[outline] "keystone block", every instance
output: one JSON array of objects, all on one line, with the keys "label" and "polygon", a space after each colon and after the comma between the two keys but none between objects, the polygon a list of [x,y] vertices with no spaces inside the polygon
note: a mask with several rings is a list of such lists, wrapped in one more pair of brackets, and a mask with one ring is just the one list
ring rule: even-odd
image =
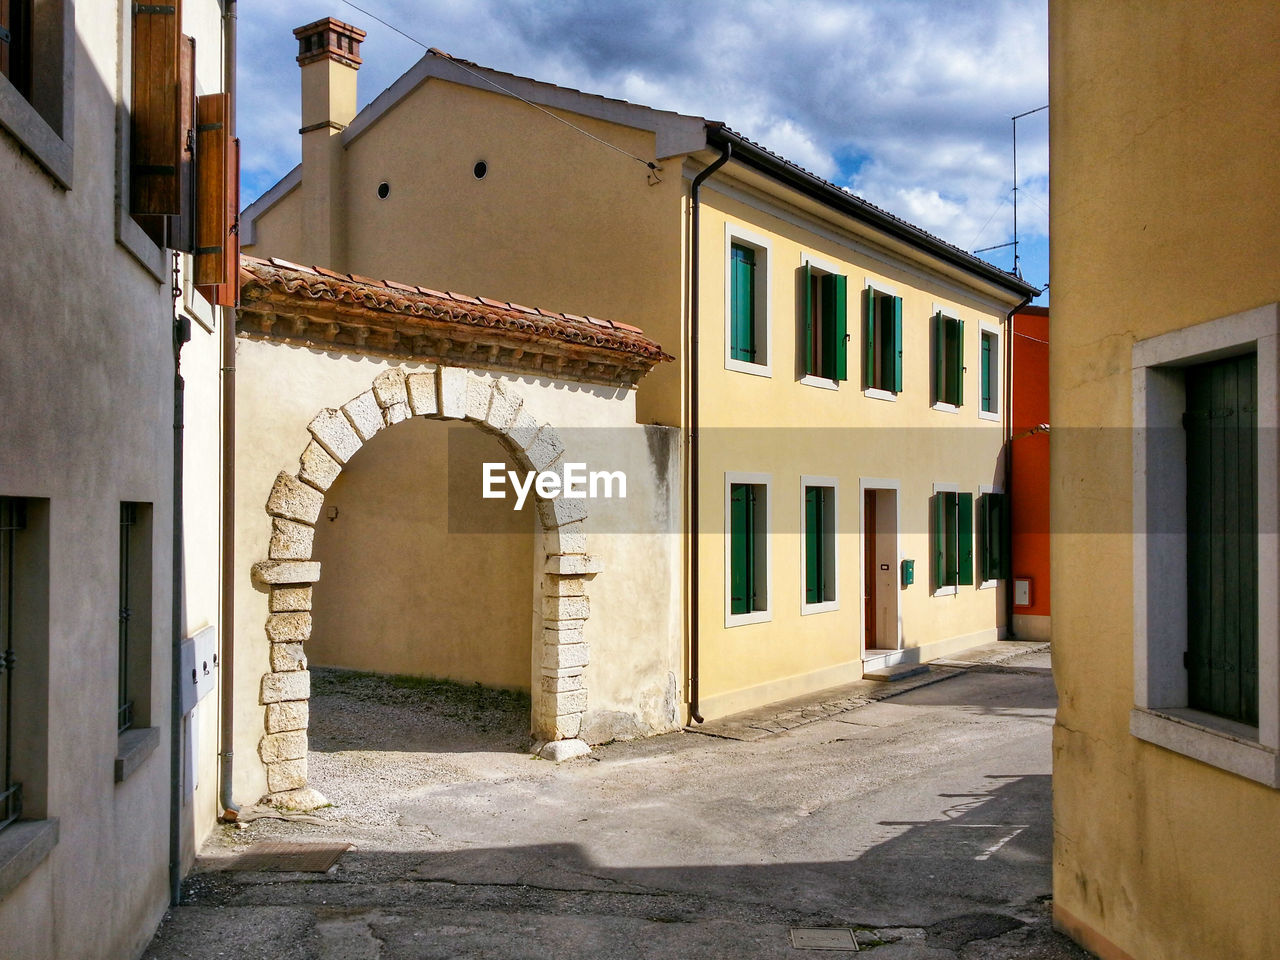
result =
[{"label": "keystone block", "polygon": [[436,375],[431,372],[418,372],[406,375],[406,387],[410,408],[414,416],[436,416],[438,412],[438,400]]},{"label": "keystone block", "polygon": [[463,419],[467,411],[467,371],[461,367],[437,367],[437,396],[439,408],[438,415],[446,419]]},{"label": "keystone block", "polygon": [[406,376],[402,368],[397,367],[383,371],[373,381],[372,389],[379,406],[385,409],[394,405],[407,402]]}]

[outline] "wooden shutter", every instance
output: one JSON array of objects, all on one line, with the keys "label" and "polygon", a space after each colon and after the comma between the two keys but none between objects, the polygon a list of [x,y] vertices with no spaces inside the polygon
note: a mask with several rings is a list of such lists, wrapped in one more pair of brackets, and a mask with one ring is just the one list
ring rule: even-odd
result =
[{"label": "wooden shutter", "polygon": [[803,318],[804,334],[804,370],[806,374],[813,374],[817,372],[815,350],[816,345],[814,307],[812,291],[812,270],[809,264],[805,263],[801,269],[801,279],[803,290]]},{"label": "wooden shutter", "polygon": [[964,357],[964,321],[953,318],[950,322],[953,335],[954,348],[951,357],[951,368],[949,373],[952,378],[950,393],[953,398],[950,402],[957,406],[963,405]]},{"label": "wooden shutter", "polygon": [[1255,354],[1198,365],[1186,370],[1187,532],[1187,656],[1188,706],[1256,727],[1259,721],[1258,664],[1257,369]]},{"label": "wooden shutter", "polygon": [[847,380],[847,352],[846,348],[847,326],[847,277],[836,274],[826,274],[821,277],[822,319],[822,375],[837,382]]},{"label": "wooden shutter", "polygon": [[947,324],[946,319],[939,311],[933,317],[934,335],[934,396],[935,402],[946,402],[947,396]]},{"label": "wooden shutter", "polygon": [[755,340],[755,305],[754,301],[755,273],[755,250],[735,244],[731,248],[731,273],[730,277],[731,313],[730,331],[731,335],[731,348],[730,355],[733,359],[754,362],[756,353]]},{"label": "wooden shutter", "polygon": [[130,144],[130,213],[144,215],[178,215],[181,211],[181,169],[183,138],[181,127],[180,66],[182,41],[180,0],[169,0],[164,4],[133,4],[131,137]]},{"label": "wooden shutter", "polygon": [[196,152],[197,162],[195,217],[194,282],[202,287],[227,283],[227,245],[230,235],[231,220],[228,215],[228,189],[230,158],[230,144],[228,138],[228,98],[225,92],[200,96],[197,102]]},{"label": "wooden shutter", "polygon": [[992,410],[991,399],[991,384],[990,380],[991,364],[991,337],[983,333],[980,338],[980,393],[981,411],[988,412]]},{"label": "wooden shutter", "polygon": [[239,282],[239,264],[240,248],[238,226],[240,158],[240,139],[231,141],[227,170],[226,201],[226,215],[229,228],[224,254],[225,262],[224,267],[225,281],[214,285],[197,287],[198,292],[213,306],[238,306]]},{"label": "wooden shutter", "polygon": [[933,496],[933,524],[935,587],[944,587],[952,582],[948,569],[947,528],[948,494],[939,492]]},{"label": "wooden shutter", "polygon": [[864,304],[866,320],[864,335],[864,372],[865,384],[867,388],[879,387],[881,383],[880,373],[876,350],[877,328],[878,321],[876,313],[877,299],[876,293],[872,287],[867,286],[864,291]]},{"label": "wooden shutter", "polygon": [[974,581],[974,533],[973,526],[974,518],[973,497],[972,493],[955,494],[956,500],[956,557],[957,583],[963,585],[972,585]]},{"label": "wooden shutter", "polygon": [[892,341],[891,348],[893,367],[893,374],[889,388],[895,393],[901,393],[903,386],[903,351],[902,298],[895,296],[892,300],[893,315],[892,326]]},{"label": "wooden shutter", "polygon": [[823,599],[822,569],[822,545],[821,541],[822,517],[821,487],[805,487],[805,583],[807,603],[820,603]]},{"label": "wooden shutter", "polygon": [[168,220],[167,244],[170,248],[186,253],[194,252],[194,236],[195,156],[196,97],[195,84],[196,41],[185,34],[182,38],[179,77],[179,110],[180,149],[179,176],[180,213]]},{"label": "wooden shutter", "polygon": [[746,613],[752,610],[751,543],[753,528],[749,493],[750,484],[732,484],[730,488],[730,567],[731,613],[736,614]]}]

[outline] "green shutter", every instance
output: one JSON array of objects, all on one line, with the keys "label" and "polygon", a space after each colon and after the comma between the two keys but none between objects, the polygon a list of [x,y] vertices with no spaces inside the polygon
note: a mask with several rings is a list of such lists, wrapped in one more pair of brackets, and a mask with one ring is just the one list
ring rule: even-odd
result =
[{"label": "green shutter", "polygon": [[822,529],[822,489],[817,487],[805,487],[805,526],[806,602],[811,604],[821,602],[823,598],[822,555],[821,533]]},{"label": "green shutter", "polygon": [[876,307],[877,299],[874,289],[869,286],[865,288],[864,295],[866,324],[864,330],[864,367],[865,387],[872,388],[880,386],[876,358],[876,344],[877,326]]},{"label": "green shutter", "polygon": [[991,494],[983,494],[978,497],[977,504],[978,560],[979,580],[983,582],[992,579],[990,573],[992,556],[991,537],[991,515],[992,511]]},{"label": "green shutter", "polygon": [[889,383],[889,388],[895,393],[902,392],[903,372],[903,341],[902,318],[902,298],[895,296],[892,300],[893,315],[892,342],[890,347],[892,356],[893,372],[892,378]]},{"label": "green shutter", "polygon": [[939,312],[934,315],[934,394],[935,402],[947,402],[947,330],[948,326],[946,318]]},{"label": "green shutter", "polygon": [[933,500],[934,577],[936,587],[946,586],[951,582],[948,575],[946,522],[947,510],[947,493],[935,493]]},{"label": "green shutter", "polygon": [[801,272],[801,280],[803,287],[803,316],[805,340],[804,345],[804,369],[806,374],[816,373],[815,366],[815,326],[814,307],[812,293],[812,271],[809,263],[804,263]]},{"label": "green shutter", "polygon": [[754,295],[755,289],[755,250],[735,244],[731,249],[731,274],[730,278],[731,312],[731,355],[733,359],[754,362],[756,353],[755,334],[755,308]]},{"label": "green shutter", "polygon": [[964,356],[964,321],[956,319],[952,321],[955,342],[952,374],[954,378],[951,393],[954,398],[951,402],[956,406],[963,406]]},{"label": "green shutter", "polygon": [[981,399],[981,411],[990,412],[993,408],[991,402],[991,342],[992,338],[984,334],[980,338],[980,350],[981,360],[980,377]]},{"label": "green shutter", "polygon": [[836,381],[847,381],[847,279],[844,275],[828,274],[821,277],[822,295],[823,376]]},{"label": "green shutter", "polygon": [[957,548],[956,552],[957,572],[957,583],[963,585],[972,585],[974,581],[974,558],[973,554],[974,540],[973,522],[974,520],[973,495],[969,493],[961,493],[957,495],[957,517],[956,528]]},{"label": "green shutter", "polygon": [[731,484],[730,523],[730,546],[731,568],[730,579],[731,601],[731,612],[735,614],[751,612],[750,562],[752,527],[748,493],[750,486],[743,484]]}]

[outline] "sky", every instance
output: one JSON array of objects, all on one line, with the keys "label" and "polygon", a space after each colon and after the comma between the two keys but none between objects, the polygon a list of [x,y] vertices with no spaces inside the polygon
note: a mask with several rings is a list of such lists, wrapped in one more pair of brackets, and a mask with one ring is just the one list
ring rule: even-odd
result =
[{"label": "sky", "polygon": [[[358,6],[425,44],[495,69],[660,108],[718,120],[807,169],[968,251],[1008,243],[1013,236],[1013,116],[1047,104],[1047,0],[462,0],[356,0]],[[342,0],[289,0],[239,5],[237,126],[243,149],[242,196],[251,202],[300,161],[299,83],[293,28],[329,15],[367,30],[359,79],[359,106],[363,107],[424,55],[423,48]],[[1048,111],[1017,121],[1018,234],[1021,275],[1037,287],[1048,284]],[[1012,247],[978,254],[1005,270],[1013,266]]]}]

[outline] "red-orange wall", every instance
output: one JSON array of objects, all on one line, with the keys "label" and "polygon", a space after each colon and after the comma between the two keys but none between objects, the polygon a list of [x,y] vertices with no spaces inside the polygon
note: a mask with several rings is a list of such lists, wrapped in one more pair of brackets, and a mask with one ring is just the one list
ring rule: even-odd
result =
[{"label": "red-orange wall", "polygon": [[1014,606],[1015,615],[1050,615],[1049,546],[1049,435],[1045,432],[1022,436],[1040,424],[1049,422],[1048,362],[1049,358],[1049,308],[1029,306],[1014,315],[1012,334],[1012,391],[1011,414],[1014,440],[1012,446],[1012,549],[1014,578],[1032,578],[1031,606]]}]

